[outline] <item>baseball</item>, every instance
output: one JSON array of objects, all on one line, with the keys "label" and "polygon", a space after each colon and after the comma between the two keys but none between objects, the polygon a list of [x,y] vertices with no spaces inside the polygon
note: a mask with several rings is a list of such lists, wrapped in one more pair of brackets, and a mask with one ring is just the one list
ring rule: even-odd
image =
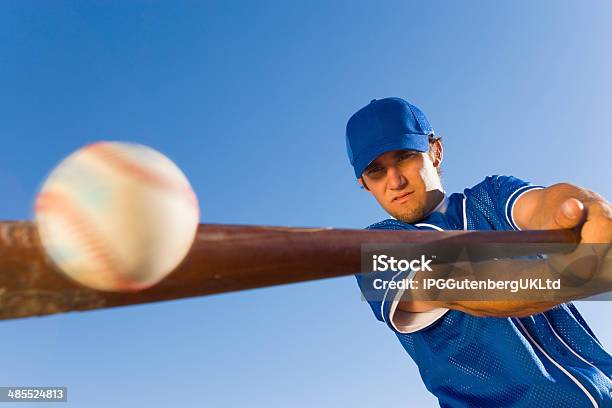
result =
[{"label": "baseball", "polygon": [[49,256],[65,275],[86,286],[103,291],[133,291],[145,289],[157,283],[179,265],[191,247],[199,221],[198,201],[186,176],[169,158],[148,146],[122,142],[98,142],[81,148],[66,158],[51,172],[37,196],[35,207],[35,217],[41,241]]}]

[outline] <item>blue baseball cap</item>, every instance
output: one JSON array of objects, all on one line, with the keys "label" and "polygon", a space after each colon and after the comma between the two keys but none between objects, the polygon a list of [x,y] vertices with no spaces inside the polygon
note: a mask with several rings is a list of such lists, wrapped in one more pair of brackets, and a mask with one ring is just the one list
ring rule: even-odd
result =
[{"label": "blue baseball cap", "polygon": [[388,151],[404,149],[414,150],[426,153],[429,149],[429,136],[436,134],[422,111],[415,106],[400,98],[391,97],[378,100],[374,99],[369,104],[358,111],[349,119],[346,129],[346,140],[348,156],[357,178],[361,177],[366,167],[380,155]]}]

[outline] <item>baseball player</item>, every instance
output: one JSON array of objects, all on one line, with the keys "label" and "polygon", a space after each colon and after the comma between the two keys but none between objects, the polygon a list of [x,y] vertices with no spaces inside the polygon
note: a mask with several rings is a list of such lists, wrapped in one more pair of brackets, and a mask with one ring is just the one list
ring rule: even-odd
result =
[{"label": "baseball player", "polygon": [[[416,363],[427,389],[437,397],[442,407],[528,407],[533,408],[564,407],[612,407],[612,359],[573,304],[567,303],[552,306],[541,302],[442,302],[434,305],[430,302],[405,301],[404,291],[387,286],[379,300],[368,300],[375,316],[390,328]],[[421,110],[401,98],[387,98],[373,101],[349,118],[346,130],[347,152],[359,184],[373,196],[392,218],[370,225],[369,229],[490,230],[525,230],[581,227],[581,243],[610,243],[612,239],[612,209],[609,203],[596,193],[565,183],[544,187],[534,185],[514,177],[495,175],[460,193],[446,194],[439,173],[444,147]],[[363,292],[371,282],[360,275],[356,278]],[[406,278],[411,271],[397,273],[392,279],[399,281]],[[393,385],[402,379],[392,378]]]}]

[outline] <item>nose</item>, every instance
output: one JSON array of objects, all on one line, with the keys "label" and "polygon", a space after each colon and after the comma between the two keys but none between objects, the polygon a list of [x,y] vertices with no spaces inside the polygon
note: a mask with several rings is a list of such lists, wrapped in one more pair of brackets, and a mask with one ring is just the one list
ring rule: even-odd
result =
[{"label": "nose", "polygon": [[403,189],[406,185],[407,181],[400,171],[395,167],[389,167],[387,170],[387,178],[388,188],[395,190],[399,190]]}]

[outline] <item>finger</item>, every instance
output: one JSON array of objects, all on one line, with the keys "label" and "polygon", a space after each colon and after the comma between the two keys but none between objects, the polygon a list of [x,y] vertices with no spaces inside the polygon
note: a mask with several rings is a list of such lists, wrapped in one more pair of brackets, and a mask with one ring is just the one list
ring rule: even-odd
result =
[{"label": "finger", "polygon": [[573,228],[581,224],[584,220],[584,212],[585,214],[584,204],[580,201],[574,198],[570,198],[562,203],[555,213],[553,218],[554,228]]},{"label": "finger", "polygon": [[612,221],[612,207],[608,204],[600,201],[596,201],[591,203],[587,207],[587,220],[599,218],[603,220]]},{"label": "finger", "polygon": [[586,206],[587,220],[582,229],[581,234],[582,238],[581,242],[590,243],[612,243],[612,208],[607,203],[599,202],[593,202]]}]

